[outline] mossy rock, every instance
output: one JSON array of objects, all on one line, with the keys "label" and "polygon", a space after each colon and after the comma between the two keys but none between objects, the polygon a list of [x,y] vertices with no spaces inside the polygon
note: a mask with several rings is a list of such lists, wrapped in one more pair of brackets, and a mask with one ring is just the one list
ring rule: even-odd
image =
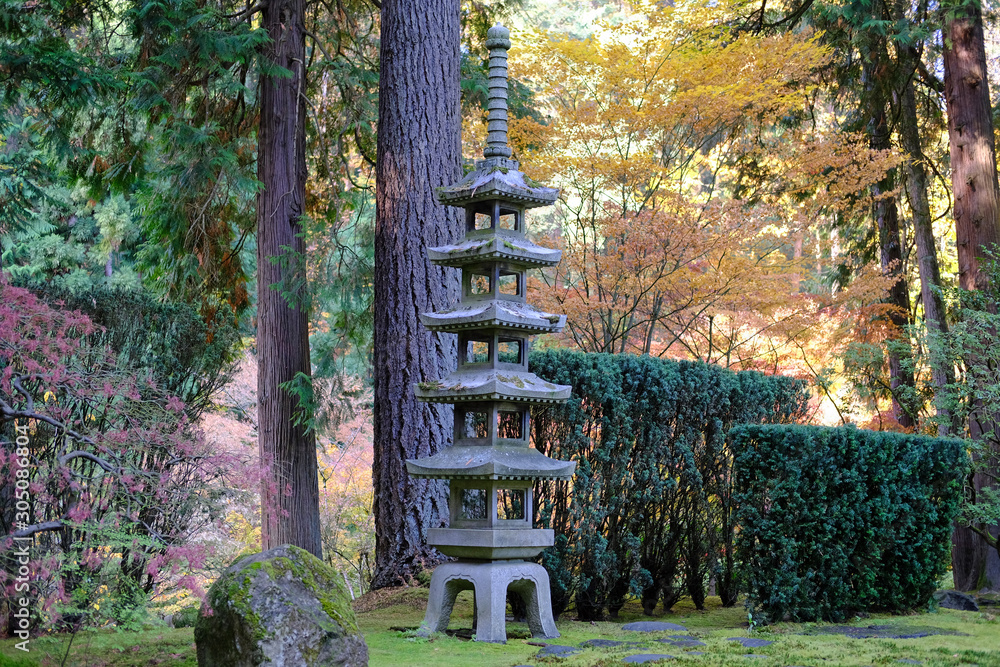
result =
[{"label": "mossy rock", "polygon": [[265,552],[241,558],[227,569],[208,591],[195,631],[199,667],[255,667],[259,665],[334,666],[353,667],[368,664],[367,647],[359,632],[345,587],[337,572],[303,549],[288,545],[283,545]]}]

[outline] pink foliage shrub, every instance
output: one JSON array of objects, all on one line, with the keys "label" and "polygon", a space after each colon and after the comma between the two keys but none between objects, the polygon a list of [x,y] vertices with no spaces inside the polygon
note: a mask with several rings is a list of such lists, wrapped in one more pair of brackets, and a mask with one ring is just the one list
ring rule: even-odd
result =
[{"label": "pink foliage shrub", "polygon": [[371,392],[367,391],[354,401],[349,418],[341,419],[329,434],[330,438],[322,438],[323,450],[319,456],[320,502],[321,525],[324,555],[333,566],[345,573],[345,578],[354,593],[361,594],[366,593],[373,574],[374,560],[374,520],[372,512],[374,493],[372,481],[373,445],[373,418],[371,408]]},{"label": "pink foliage shrub", "polygon": [[205,549],[190,543],[190,536],[219,519],[227,488],[236,488],[248,474],[239,458],[209,446],[199,430],[188,421],[182,400],[163,391],[146,375],[118,365],[111,350],[92,344],[88,338],[98,330],[86,315],[45,303],[29,291],[8,285],[0,273],[0,555],[0,602],[0,620],[7,617],[15,596],[13,545],[30,544],[30,594],[35,615],[32,623],[73,626],[110,621],[126,624],[140,616],[148,598],[166,579],[200,593],[198,582],[191,573],[204,565]]}]

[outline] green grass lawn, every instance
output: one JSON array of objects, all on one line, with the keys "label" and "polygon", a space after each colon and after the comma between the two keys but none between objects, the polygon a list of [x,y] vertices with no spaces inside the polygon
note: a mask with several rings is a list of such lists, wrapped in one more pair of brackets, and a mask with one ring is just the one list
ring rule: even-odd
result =
[{"label": "green grass lawn", "polygon": [[[931,627],[963,633],[908,639],[855,639],[837,635],[804,635],[822,625],[783,623],[756,631],[752,636],[775,641],[769,647],[746,649],[727,638],[749,636],[743,608],[721,609],[717,598],[709,598],[708,609],[702,613],[683,602],[659,619],[684,624],[693,636],[708,646],[686,650],[652,641],[674,633],[638,634],[621,630],[622,622],[646,619],[638,606],[626,606],[618,622],[589,623],[570,620],[570,612],[557,625],[563,637],[548,642],[573,646],[587,639],[598,638],[643,642],[642,648],[588,649],[571,657],[538,659],[538,639],[510,639],[506,645],[484,644],[441,635],[424,640],[390,628],[417,626],[422,619],[428,590],[419,587],[379,593],[374,599],[361,600],[358,621],[369,647],[371,667],[405,667],[426,665],[436,667],[510,667],[523,664],[576,667],[621,666],[623,656],[639,652],[671,654],[675,659],[663,664],[718,666],[775,667],[826,665],[903,665],[900,660],[918,661],[924,665],[973,665],[1000,667],[1000,620],[988,610],[980,613],[947,611],[906,616],[875,616],[851,621],[848,625],[893,625]],[[192,629],[155,628],[140,632],[117,632],[112,629],[80,632],[73,640],[66,667],[136,667],[150,665],[193,667],[196,663]],[[66,653],[69,635],[33,637],[28,656],[15,649],[13,640],[0,641],[0,667],[60,665]],[[470,628],[472,616],[471,592],[461,593],[452,618],[451,628]],[[508,622],[508,630],[527,634],[526,626]],[[690,655],[692,650],[704,651],[704,655]],[[749,653],[765,656],[760,658],[744,657]]]}]

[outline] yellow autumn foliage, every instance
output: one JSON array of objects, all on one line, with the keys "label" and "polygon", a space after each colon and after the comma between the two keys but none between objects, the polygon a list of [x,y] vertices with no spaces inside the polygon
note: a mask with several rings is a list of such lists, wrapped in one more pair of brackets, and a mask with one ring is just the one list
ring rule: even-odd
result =
[{"label": "yellow autumn foliage", "polygon": [[512,75],[534,87],[543,122],[524,118],[511,120],[512,144],[524,170],[535,179],[562,189],[557,211],[528,218],[536,233],[547,232],[563,251],[563,260],[530,298],[542,307],[567,313],[569,323],[563,339],[586,351],[632,352],[701,359],[733,366],[815,376],[842,342],[886,315],[880,302],[890,283],[877,268],[859,267],[852,290],[817,289],[822,271],[836,260],[836,239],[823,241],[820,225],[871,206],[870,187],[900,161],[895,153],[871,150],[863,137],[839,131],[836,118],[824,113],[817,72],[830,62],[830,53],[813,34],[762,36],[733,30],[738,3],[629,2],[624,22],[599,26],[587,40],[551,33],[520,35],[511,58]]}]

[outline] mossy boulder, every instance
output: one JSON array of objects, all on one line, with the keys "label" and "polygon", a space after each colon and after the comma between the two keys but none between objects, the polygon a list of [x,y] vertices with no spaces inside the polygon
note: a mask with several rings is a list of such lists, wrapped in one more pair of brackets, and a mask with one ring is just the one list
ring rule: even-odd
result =
[{"label": "mossy boulder", "polygon": [[348,594],[337,572],[303,549],[288,545],[283,545],[268,551],[242,558],[229,567],[208,591],[195,631],[199,667],[255,667],[259,665],[290,666],[354,667],[368,664],[367,647],[358,630]]}]

